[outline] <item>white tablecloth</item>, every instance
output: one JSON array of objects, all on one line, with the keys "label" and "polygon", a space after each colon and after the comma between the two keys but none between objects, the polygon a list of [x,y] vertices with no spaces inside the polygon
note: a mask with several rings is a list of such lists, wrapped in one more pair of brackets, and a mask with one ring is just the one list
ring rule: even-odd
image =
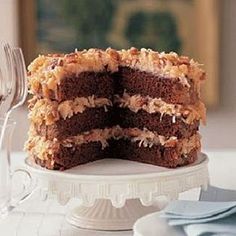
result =
[{"label": "white tablecloth", "polygon": [[[68,210],[77,204],[76,199],[65,206],[61,206],[54,200],[41,201],[37,193],[37,191],[33,196],[18,207],[5,219],[0,222],[0,235],[7,236],[57,236],[61,235],[66,236],[104,236],[108,235],[115,236],[131,236],[133,232],[104,232],[85,230],[73,227],[66,222],[65,215]],[[209,166],[210,180],[211,184],[218,187],[236,190],[236,150],[219,150],[217,151],[206,151],[210,159]],[[13,164],[17,166],[23,164],[25,153],[13,153]],[[196,194],[196,191],[190,191],[188,194],[189,198],[193,198],[193,194]]]}]

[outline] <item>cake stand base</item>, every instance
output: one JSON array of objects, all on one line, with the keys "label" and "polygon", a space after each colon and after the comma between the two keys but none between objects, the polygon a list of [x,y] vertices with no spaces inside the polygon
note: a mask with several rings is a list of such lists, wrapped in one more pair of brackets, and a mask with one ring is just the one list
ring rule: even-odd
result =
[{"label": "cake stand base", "polygon": [[57,171],[47,170],[39,166],[30,158],[26,158],[26,167],[30,172],[37,182],[39,188],[44,199],[50,196],[56,196],[60,204],[65,204],[71,199],[80,199],[81,205],[68,214],[67,219],[69,223],[82,228],[101,230],[129,230],[137,219],[145,215],[164,208],[163,199],[177,199],[179,194],[191,189],[201,187],[206,188],[209,180],[208,169],[208,159],[205,154],[199,153],[198,159],[193,164],[175,169],[170,169],[126,160],[116,159],[105,159],[72,168],[63,172]]},{"label": "cake stand base", "polygon": [[125,205],[121,208],[117,208],[113,207],[110,200],[97,200],[92,207],[87,207],[81,206],[74,209],[67,215],[67,221],[71,224],[78,227],[82,228],[100,230],[131,230],[133,226],[137,219],[143,216],[160,210],[159,206],[143,206],[140,201],[141,200],[135,199],[127,200]]}]

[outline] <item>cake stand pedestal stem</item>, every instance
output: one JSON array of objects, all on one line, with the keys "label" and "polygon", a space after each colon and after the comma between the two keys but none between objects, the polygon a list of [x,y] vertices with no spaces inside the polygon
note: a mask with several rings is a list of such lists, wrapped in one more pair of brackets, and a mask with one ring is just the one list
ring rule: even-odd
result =
[{"label": "cake stand pedestal stem", "polygon": [[143,206],[140,201],[141,200],[135,199],[131,200],[127,200],[125,205],[121,208],[115,208],[112,204],[110,200],[97,200],[93,206],[89,207],[81,206],[74,209],[67,215],[67,221],[71,224],[78,227],[82,228],[98,230],[131,230],[133,225],[137,219],[147,214],[161,210],[158,206]]}]

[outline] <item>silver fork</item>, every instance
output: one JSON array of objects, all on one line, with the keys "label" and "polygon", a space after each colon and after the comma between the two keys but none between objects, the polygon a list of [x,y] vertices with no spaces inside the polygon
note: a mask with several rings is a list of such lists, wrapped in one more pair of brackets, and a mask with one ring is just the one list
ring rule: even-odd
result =
[{"label": "silver fork", "polygon": [[8,90],[8,94],[12,92],[12,96],[9,96],[9,105],[7,109],[0,137],[0,146],[2,146],[3,139],[7,123],[10,115],[13,110],[20,106],[25,102],[27,95],[27,89],[26,70],[25,63],[23,54],[21,49],[19,48],[14,48],[12,49],[10,48],[9,54],[5,54],[7,58],[8,57],[7,61],[9,62],[8,70],[10,70],[9,75],[12,71],[12,75],[13,81],[9,87],[12,91]]}]

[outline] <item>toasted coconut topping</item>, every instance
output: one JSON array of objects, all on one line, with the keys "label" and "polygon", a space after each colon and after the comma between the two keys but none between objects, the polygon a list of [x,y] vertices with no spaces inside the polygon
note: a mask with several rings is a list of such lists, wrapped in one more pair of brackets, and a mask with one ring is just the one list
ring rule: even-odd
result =
[{"label": "toasted coconut topping", "polygon": [[[108,111],[106,107],[113,106],[112,101],[106,98],[97,98],[93,95],[88,97],[79,97],[73,100],[67,100],[60,103],[51,100],[46,98],[42,99],[38,99],[34,96],[29,102],[29,110],[30,108],[29,119],[36,124],[40,124],[44,123],[47,125],[55,124],[54,123],[61,118],[65,119],[69,118],[78,113],[82,113],[88,108],[104,107],[104,111]],[[149,113],[153,113],[160,112],[162,117],[165,113],[171,116],[181,117],[183,121],[189,124],[193,123],[196,120],[202,120],[204,125],[206,121],[206,109],[204,104],[200,100],[196,104],[190,105],[183,105],[166,103],[162,99],[158,98],[152,98],[148,96],[144,97],[140,95],[136,95],[130,96],[128,93],[124,92],[123,96],[115,95],[114,99],[114,103],[120,107],[127,108],[136,113],[140,110],[144,110]]]},{"label": "toasted coconut topping", "polygon": [[114,72],[118,70],[118,54],[115,50],[108,48],[107,50],[93,49],[78,51],[68,54],[50,54],[45,56],[41,55],[37,58],[30,64],[28,68],[29,72],[28,74],[30,90],[33,93],[38,93],[40,89],[45,89],[44,94],[47,95],[49,91],[47,90],[51,90],[55,91],[61,79],[67,76],[75,75],[76,76],[82,72],[91,71],[97,72],[106,70],[109,71]]},{"label": "toasted coconut topping", "polygon": [[83,50],[68,54],[57,54],[41,55],[30,64],[28,68],[28,76],[30,92],[35,94],[40,93],[46,97],[50,94],[50,91],[56,91],[57,87],[60,83],[61,79],[70,76],[76,76],[82,72],[91,71],[96,72],[105,71],[114,72],[118,71],[119,66],[129,67],[137,70],[144,71],[165,77],[172,78],[179,78],[180,82],[189,88],[189,85],[188,79],[195,81],[194,85],[199,92],[200,81],[205,80],[205,73],[201,68],[200,64],[184,56],[178,56],[175,52],[165,53],[160,53],[153,51],[150,49],[143,49],[139,50],[135,48],[132,48],[128,50],[121,50],[119,51],[109,48],[105,50],[95,49]]},{"label": "toasted coconut topping", "polygon": [[123,129],[118,126],[114,126],[116,127],[101,129],[94,129],[76,136],[69,137],[64,140],[60,142],[56,139],[52,140],[48,140],[44,137],[38,136],[32,126],[29,132],[29,138],[24,148],[32,155],[37,157],[42,160],[46,160],[50,159],[53,155],[57,155],[61,145],[65,147],[72,147],[78,145],[85,144],[91,142],[100,142],[103,148],[108,147],[108,140],[112,138],[117,139],[122,139],[122,138],[131,140],[131,142],[138,142],[139,146],[149,147],[150,148],[154,145],[162,145],[166,147],[173,147],[178,146],[181,153],[186,154],[195,148],[200,149],[200,135],[196,134],[191,137],[187,139],[182,139],[178,140],[177,137],[169,137],[169,138],[159,135],[155,132],[150,131],[146,129],[141,130],[137,128],[127,128]]},{"label": "toasted coconut topping", "polygon": [[130,110],[134,112],[138,112],[140,110],[144,110],[149,113],[154,113],[159,112],[161,113],[161,117],[165,114],[172,116],[182,117],[183,121],[189,124],[193,123],[196,120],[202,120],[205,125],[206,119],[206,109],[204,104],[200,101],[199,100],[196,104],[190,105],[186,105],[172,104],[164,102],[161,98],[152,98],[148,96],[144,97],[140,95],[136,95],[130,96],[128,93],[124,92],[125,93],[121,96],[117,95],[116,94],[114,102],[119,105],[119,107],[129,108]]},{"label": "toasted coconut topping", "polygon": [[61,118],[66,119],[71,117],[75,114],[80,113],[84,113],[85,109],[89,108],[104,107],[104,110],[107,111],[107,106],[112,106],[112,101],[106,98],[97,98],[94,96],[90,96],[88,97],[78,97],[73,100],[67,100],[60,103],[44,98],[46,99],[37,99],[36,97],[32,98],[29,102],[29,107],[30,111],[29,114],[29,119],[35,123],[41,125],[44,121],[46,125],[50,125],[55,123],[55,122]]},{"label": "toasted coconut topping", "polygon": [[204,80],[205,80],[205,72],[201,69],[201,65],[193,60],[185,56],[179,56],[176,52],[165,53],[163,52],[159,53],[154,51],[150,49],[144,49],[139,50],[135,48],[132,48],[128,50],[123,50],[119,51],[120,59],[120,66],[127,66],[131,68],[137,69],[141,71],[144,71],[163,76],[164,77],[176,78],[180,78],[181,82],[187,86],[189,86],[187,79],[188,78],[198,82]]},{"label": "toasted coconut topping", "polygon": [[28,133],[28,139],[25,144],[24,147],[24,148],[30,155],[35,156],[42,160],[46,160],[53,159],[53,158],[56,152],[57,154],[60,148],[60,144],[56,139],[52,140],[48,140],[44,137],[40,136],[39,137],[33,128],[33,126],[31,126]]}]

